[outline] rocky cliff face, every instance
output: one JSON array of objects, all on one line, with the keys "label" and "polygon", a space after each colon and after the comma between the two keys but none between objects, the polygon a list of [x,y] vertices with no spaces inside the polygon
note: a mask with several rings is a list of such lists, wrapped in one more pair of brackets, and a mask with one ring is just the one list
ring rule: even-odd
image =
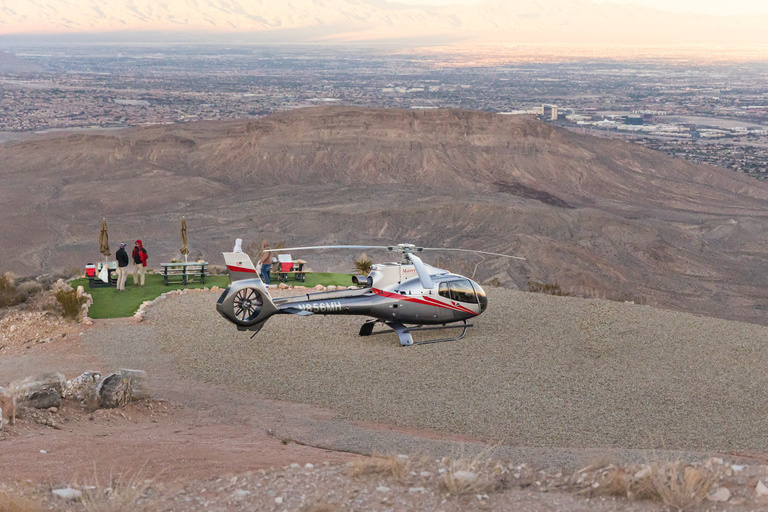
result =
[{"label": "rocky cliff face", "polygon": [[[449,246],[518,254],[529,258],[527,262],[431,255],[429,263],[444,265],[483,281],[495,277],[508,286],[524,288],[528,280],[558,282],[565,290],[584,295],[626,299],[641,298],[651,304],[762,322],[768,271],[768,186],[730,171],[695,165],[629,144],[574,134],[531,119],[465,111],[409,111],[327,107],[298,110],[261,119],[150,127],[96,135],[48,136],[26,142],[0,145],[0,202],[6,215],[0,235],[0,259],[5,269],[26,273],[83,264],[98,257],[97,235],[102,216],[108,217],[111,241],[145,239],[155,264],[176,256],[180,215],[186,215],[193,258],[198,252],[212,262],[238,237],[257,242],[262,236],[291,244],[411,242],[427,246]],[[349,270],[353,254],[324,253],[307,256],[315,270]],[[370,254],[377,262],[386,256]]]}]

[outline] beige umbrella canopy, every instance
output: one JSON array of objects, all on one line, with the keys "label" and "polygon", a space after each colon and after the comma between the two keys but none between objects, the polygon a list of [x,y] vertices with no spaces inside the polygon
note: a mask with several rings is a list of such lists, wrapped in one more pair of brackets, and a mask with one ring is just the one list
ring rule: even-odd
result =
[{"label": "beige umbrella canopy", "polygon": [[111,252],[109,247],[108,238],[107,224],[105,219],[103,219],[99,236],[99,249],[101,253],[105,256],[105,258],[110,256]]},{"label": "beige umbrella canopy", "polygon": [[188,244],[187,237],[187,232],[186,221],[184,217],[182,217],[181,226],[181,235],[182,247],[180,251],[185,257],[185,261],[187,260],[187,256],[189,252],[187,245]]}]

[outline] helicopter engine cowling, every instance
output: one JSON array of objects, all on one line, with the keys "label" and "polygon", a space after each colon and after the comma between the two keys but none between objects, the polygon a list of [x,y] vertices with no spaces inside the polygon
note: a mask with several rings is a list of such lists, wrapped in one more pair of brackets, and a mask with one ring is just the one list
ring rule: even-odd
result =
[{"label": "helicopter engine cowling", "polygon": [[356,275],[352,277],[353,284],[365,287],[371,287],[373,282],[372,278],[370,276],[360,275]]},{"label": "helicopter engine cowling", "polygon": [[263,282],[259,279],[239,280],[230,284],[222,294],[217,302],[217,310],[220,314],[243,330],[258,330],[264,322],[278,311],[271,298]]}]

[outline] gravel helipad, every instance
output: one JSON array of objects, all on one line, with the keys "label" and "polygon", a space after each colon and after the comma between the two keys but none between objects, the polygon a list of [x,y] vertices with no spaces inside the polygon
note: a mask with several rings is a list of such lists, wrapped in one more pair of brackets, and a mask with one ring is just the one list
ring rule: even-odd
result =
[{"label": "gravel helipad", "polygon": [[275,316],[256,337],[238,331],[215,312],[216,293],[200,293],[168,298],[150,309],[147,320],[164,348],[172,354],[181,374],[253,392],[257,396],[318,405],[337,411],[343,418],[455,433],[505,445],[578,448],[595,447],[713,451],[768,451],[768,328],[621,303],[556,297],[494,289],[489,292],[490,306],[464,340],[402,349],[393,335],[358,338],[361,317]]}]

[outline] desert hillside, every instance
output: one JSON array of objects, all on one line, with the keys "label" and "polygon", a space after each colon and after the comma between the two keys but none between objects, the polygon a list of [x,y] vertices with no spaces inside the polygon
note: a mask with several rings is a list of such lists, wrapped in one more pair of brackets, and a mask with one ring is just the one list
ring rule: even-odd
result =
[{"label": "desert hillside", "polygon": [[[507,252],[528,257],[527,263],[470,258],[431,260],[485,280],[495,277],[511,288],[524,288],[529,280],[555,282],[575,294],[631,300],[724,317],[763,322],[768,266],[766,222],[768,186],[730,171],[693,164],[630,144],[574,134],[527,118],[463,111],[409,111],[327,107],[301,109],[260,119],[150,127],[94,134],[52,135],[0,146],[0,197],[6,224],[0,235],[0,260],[5,269],[27,274],[81,265],[99,258],[96,241],[101,218],[107,217],[112,243],[144,238],[155,265],[178,255],[178,220],[187,217],[192,256],[201,255],[215,263],[238,235],[248,243],[264,236],[293,243],[412,243]],[[325,253],[308,256],[315,270],[350,269],[352,254]]]}]

